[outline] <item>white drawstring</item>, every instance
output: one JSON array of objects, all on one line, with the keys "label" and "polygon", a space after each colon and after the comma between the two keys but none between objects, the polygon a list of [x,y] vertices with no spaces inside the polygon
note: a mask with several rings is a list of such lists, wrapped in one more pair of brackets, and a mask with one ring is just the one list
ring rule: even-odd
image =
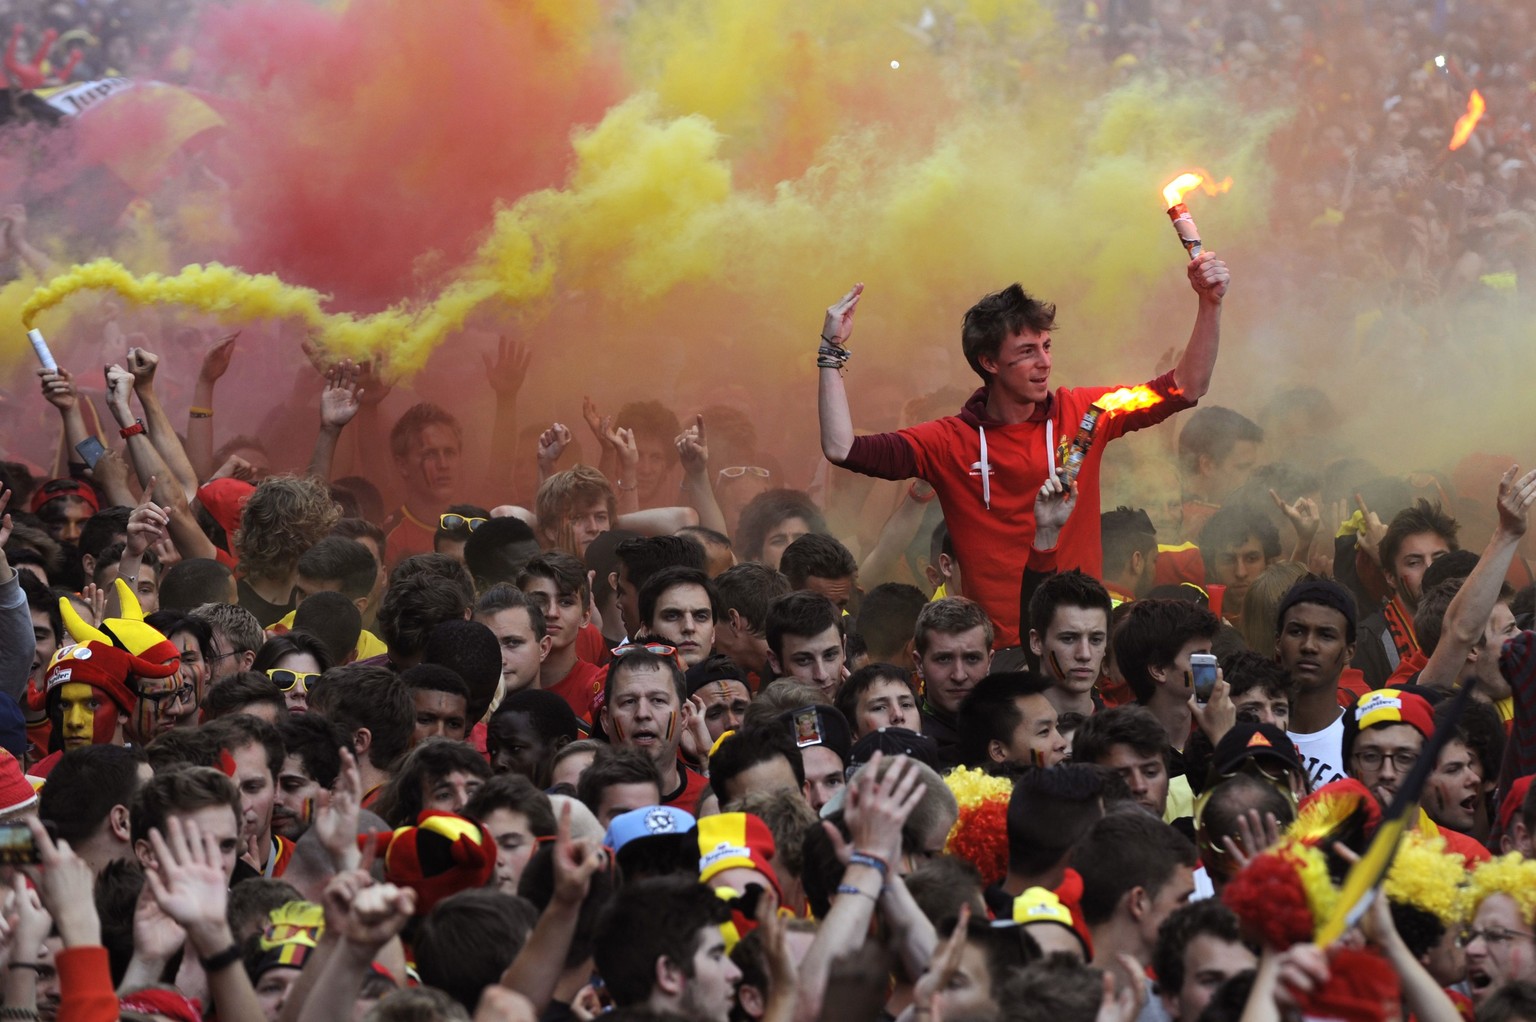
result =
[{"label": "white drawstring", "polygon": [[980,444],[980,460],[972,465],[971,472],[980,475],[982,486],[982,492],[985,508],[990,510],[990,477],[992,470],[988,460],[987,440],[984,426],[978,425]]},{"label": "white drawstring", "polygon": [[1047,416],[1045,432],[1046,458],[1048,470],[1047,478],[1055,477],[1056,469],[1056,453],[1053,436],[1053,420]]}]

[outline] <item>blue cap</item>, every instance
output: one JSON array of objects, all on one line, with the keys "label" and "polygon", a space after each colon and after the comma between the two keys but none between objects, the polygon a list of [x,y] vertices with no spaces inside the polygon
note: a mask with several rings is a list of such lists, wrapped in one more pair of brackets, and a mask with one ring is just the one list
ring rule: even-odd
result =
[{"label": "blue cap", "polygon": [[692,814],[675,807],[658,805],[631,810],[615,817],[610,824],[604,840],[605,846],[616,852],[630,842],[640,838],[684,835],[695,827],[696,821]]}]

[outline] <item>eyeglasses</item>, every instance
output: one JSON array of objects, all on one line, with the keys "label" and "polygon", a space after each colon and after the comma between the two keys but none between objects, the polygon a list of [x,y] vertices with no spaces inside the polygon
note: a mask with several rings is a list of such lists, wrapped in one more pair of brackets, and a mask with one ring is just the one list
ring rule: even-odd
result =
[{"label": "eyeglasses", "polygon": [[1412,769],[1419,758],[1419,753],[1406,751],[1387,753],[1374,749],[1368,749],[1355,752],[1355,757],[1361,766],[1370,769],[1376,769],[1382,766],[1389,758],[1397,770],[1405,773]]},{"label": "eyeglasses", "polygon": [[1463,948],[1480,939],[1490,946],[1496,946],[1511,942],[1516,939],[1536,939],[1536,934],[1505,929],[1497,927],[1491,927],[1484,929],[1468,929],[1461,932],[1457,938],[1457,944]]},{"label": "eyeglasses", "polygon": [[302,684],[304,691],[308,690],[313,683],[322,676],[317,673],[301,673],[286,669],[270,669],[265,672],[281,691],[286,692],[293,690],[296,686]]},{"label": "eyeglasses", "polygon": [[235,650],[222,653],[217,653],[207,658],[207,663],[212,664],[217,663],[222,660],[227,658],[236,656],[243,651]]},{"label": "eyeglasses", "polygon": [[167,703],[174,704],[180,702],[194,702],[196,693],[195,686],[189,683],[173,689],[150,691],[138,690],[137,694],[141,699],[145,699],[157,705]]},{"label": "eyeglasses", "polygon": [[771,471],[764,467],[748,465],[727,467],[719,470],[718,477],[725,479],[736,479],[748,474],[761,478],[766,479],[771,477]]},{"label": "eyeglasses", "polygon": [[440,515],[439,522],[439,529],[446,531],[458,531],[466,529],[472,533],[490,519],[475,517],[469,517],[450,513]]}]

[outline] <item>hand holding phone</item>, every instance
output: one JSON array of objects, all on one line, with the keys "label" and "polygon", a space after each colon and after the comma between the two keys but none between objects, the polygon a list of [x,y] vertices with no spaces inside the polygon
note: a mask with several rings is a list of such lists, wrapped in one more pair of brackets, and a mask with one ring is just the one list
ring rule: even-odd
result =
[{"label": "hand holding phone", "polygon": [[1197,703],[1204,704],[1210,700],[1217,680],[1217,658],[1211,653],[1194,653],[1189,656],[1192,679],[1192,685]]}]

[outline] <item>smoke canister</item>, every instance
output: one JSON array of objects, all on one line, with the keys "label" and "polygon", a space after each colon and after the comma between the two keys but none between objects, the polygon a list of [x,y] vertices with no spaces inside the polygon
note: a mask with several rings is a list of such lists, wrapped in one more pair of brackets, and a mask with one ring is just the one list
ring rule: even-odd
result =
[{"label": "smoke canister", "polygon": [[28,338],[42,367],[50,372],[57,372],[58,366],[43,336],[39,330],[33,329],[28,331]]}]

